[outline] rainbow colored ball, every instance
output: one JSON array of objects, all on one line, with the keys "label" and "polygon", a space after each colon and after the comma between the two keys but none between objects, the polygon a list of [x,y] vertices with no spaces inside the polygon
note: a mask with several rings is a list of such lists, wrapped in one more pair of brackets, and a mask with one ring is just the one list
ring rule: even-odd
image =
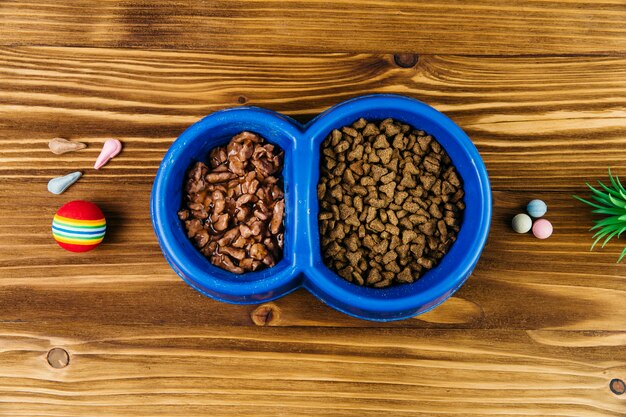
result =
[{"label": "rainbow colored ball", "polygon": [[106,229],[106,220],[101,210],[96,204],[87,201],[77,200],[63,205],[54,216],[52,224],[52,233],[55,240],[62,248],[72,252],[84,252],[89,251],[97,247],[102,241],[105,235]]}]

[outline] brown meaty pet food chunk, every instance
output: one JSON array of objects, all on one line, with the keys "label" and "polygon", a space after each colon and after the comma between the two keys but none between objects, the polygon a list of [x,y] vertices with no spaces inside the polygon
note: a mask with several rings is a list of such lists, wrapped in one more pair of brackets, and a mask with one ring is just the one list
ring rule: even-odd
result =
[{"label": "brown meaty pet food chunk", "polygon": [[[280,175],[283,161],[283,151],[275,145],[267,143],[257,134],[245,131],[233,137],[227,145],[214,148],[209,153],[208,165],[203,162],[196,162],[188,172],[184,184],[185,193],[183,207],[178,213],[189,238],[214,265],[237,274],[272,266],[281,259],[284,239],[284,228],[285,202]],[[327,193],[325,187],[321,186],[318,191],[321,197]]]},{"label": "brown meaty pet food chunk", "polygon": [[[380,288],[413,282],[440,262],[455,241],[461,224],[464,207],[462,181],[446,152],[433,137],[422,131],[394,120],[369,121],[362,118],[349,125],[332,131],[321,145],[320,178],[316,189],[320,208],[318,216],[321,248],[324,262],[340,276],[354,284]],[[186,219],[189,212],[180,212],[179,217]]]}]

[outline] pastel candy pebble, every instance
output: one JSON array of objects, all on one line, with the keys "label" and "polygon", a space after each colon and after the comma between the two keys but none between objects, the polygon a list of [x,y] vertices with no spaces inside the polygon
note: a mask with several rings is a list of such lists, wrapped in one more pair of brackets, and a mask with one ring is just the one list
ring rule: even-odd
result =
[{"label": "pastel candy pebble", "polygon": [[47,187],[49,192],[57,195],[61,194],[68,188],[73,184],[82,176],[82,172],[76,171],[78,172],[73,172],[64,176],[57,177],[50,180]]},{"label": "pastel candy pebble", "polygon": [[527,211],[529,215],[535,218],[539,218],[545,215],[547,211],[547,207],[546,203],[538,199],[534,199],[529,202],[527,206]]},{"label": "pastel candy pebble", "polygon": [[553,227],[549,221],[545,219],[538,219],[534,224],[532,230],[534,236],[540,239],[545,239],[551,236],[553,231]]},{"label": "pastel candy pebble", "polygon": [[84,143],[71,141],[63,138],[53,138],[48,144],[49,148],[53,153],[57,155],[79,150],[86,148],[88,146]]},{"label": "pastel candy pebble", "polygon": [[97,170],[104,166],[107,162],[120,153],[122,146],[121,142],[116,139],[107,139],[104,144],[102,150],[95,163],[93,167]]},{"label": "pastel candy pebble", "polygon": [[101,243],[105,235],[106,229],[106,220],[101,210],[96,204],[89,202],[80,200],[76,200],[63,205],[57,212],[54,217],[52,223],[52,233],[55,240],[62,248],[72,252],[85,252],[93,249]]},{"label": "pastel candy pebble", "polygon": [[521,213],[515,216],[512,221],[512,227],[515,232],[520,233],[526,233],[531,230],[532,224],[532,220],[527,214]]}]

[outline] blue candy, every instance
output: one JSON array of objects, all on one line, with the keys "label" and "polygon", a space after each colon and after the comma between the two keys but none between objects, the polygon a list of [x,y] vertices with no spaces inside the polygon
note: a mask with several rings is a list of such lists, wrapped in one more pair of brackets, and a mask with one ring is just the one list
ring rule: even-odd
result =
[{"label": "blue candy", "polygon": [[539,218],[543,216],[544,216],[547,211],[547,207],[546,203],[541,200],[537,199],[533,199],[535,200],[530,201],[527,206],[527,210],[528,214],[534,218]]},{"label": "blue candy", "polygon": [[49,181],[48,186],[48,191],[54,194],[61,194],[81,177],[82,173],[78,171],[63,176],[54,178]]}]

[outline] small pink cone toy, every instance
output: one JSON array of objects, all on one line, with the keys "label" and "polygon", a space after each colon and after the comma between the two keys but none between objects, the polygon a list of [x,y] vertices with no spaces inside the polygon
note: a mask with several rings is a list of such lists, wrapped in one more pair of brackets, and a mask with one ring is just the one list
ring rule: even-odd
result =
[{"label": "small pink cone toy", "polygon": [[121,142],[116,139],[107,139],[104,144],[102,150],[95,163],[93,167],[97,170],[104,166],[107,162],[120,153],[122,146]]}]

